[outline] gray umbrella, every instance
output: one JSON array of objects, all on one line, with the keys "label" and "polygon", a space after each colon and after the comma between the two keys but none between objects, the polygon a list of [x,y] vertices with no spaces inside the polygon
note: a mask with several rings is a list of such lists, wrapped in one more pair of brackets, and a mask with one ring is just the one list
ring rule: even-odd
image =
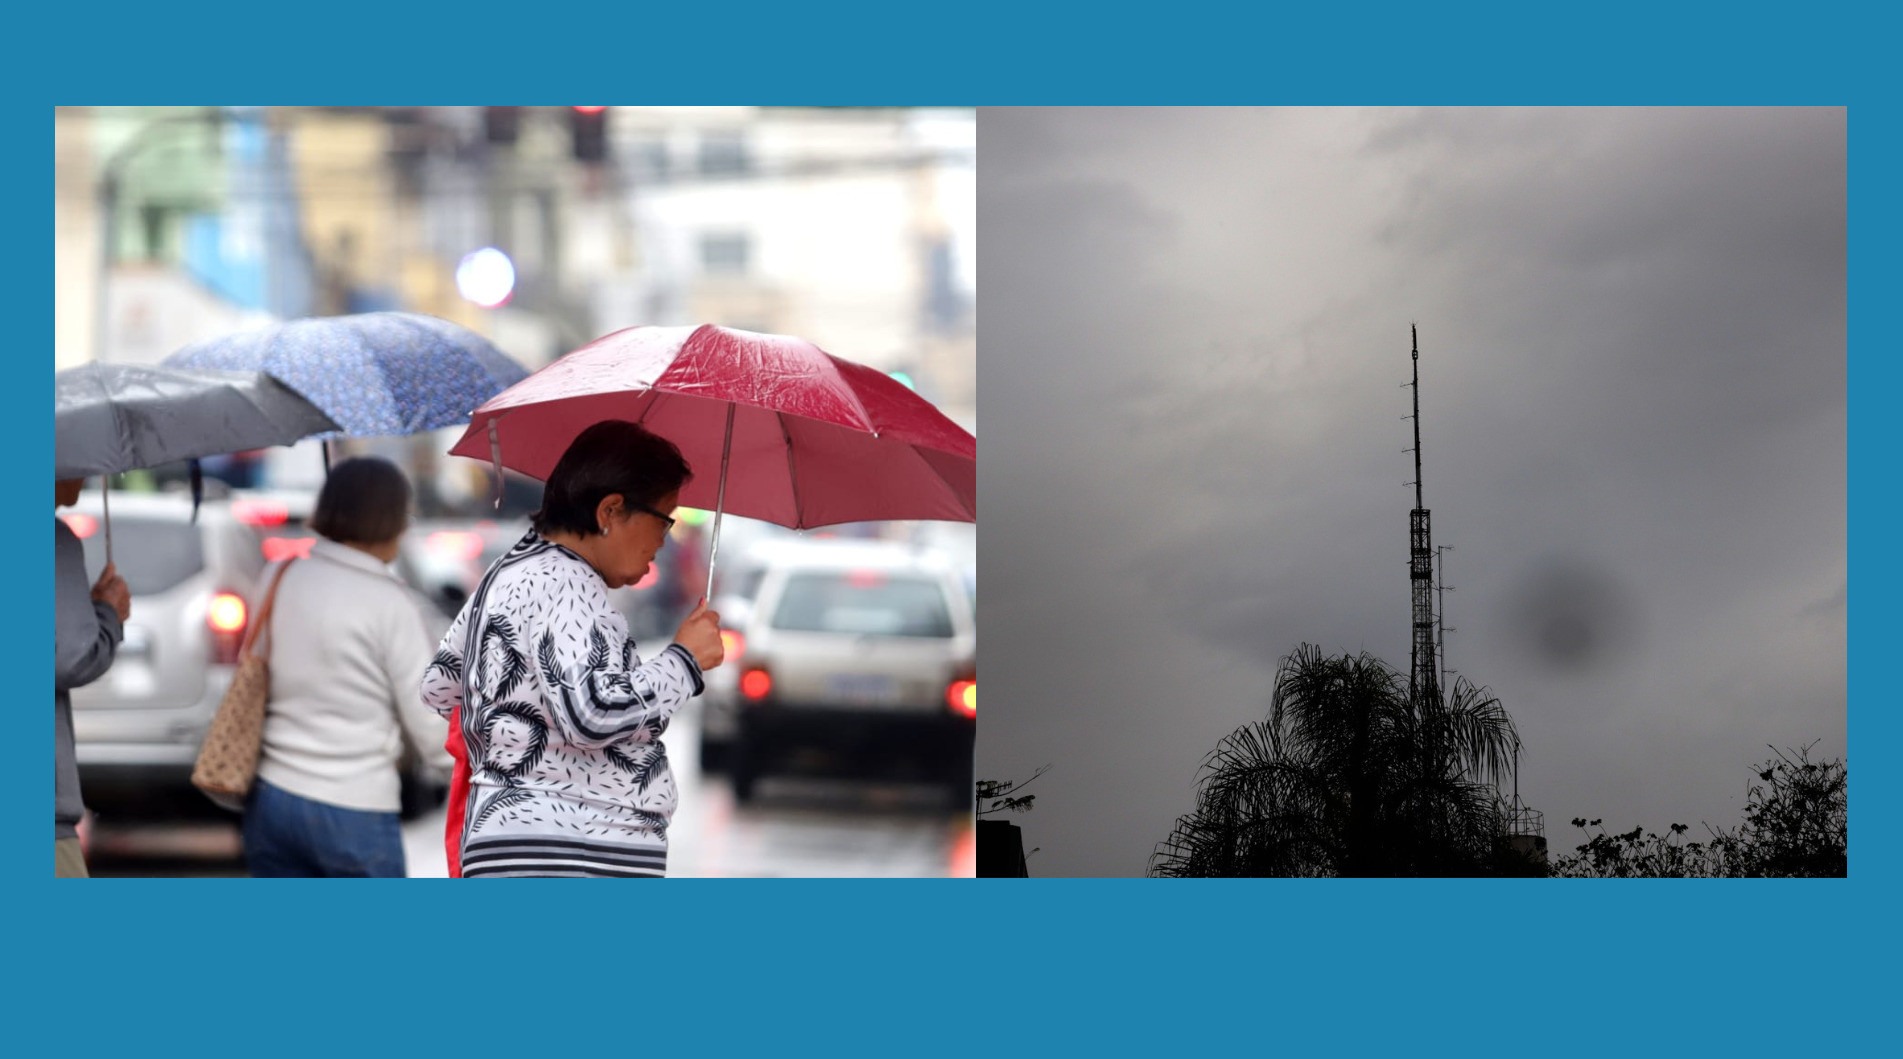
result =
[{"label": "gray umbrella", "polygon": [[272,377],[259,372],[164,368],[150,365],[93,363],[55,373],[55,479],[86,478],[201,457],[291,443],[310,435],[339,429],[332,419]]}]

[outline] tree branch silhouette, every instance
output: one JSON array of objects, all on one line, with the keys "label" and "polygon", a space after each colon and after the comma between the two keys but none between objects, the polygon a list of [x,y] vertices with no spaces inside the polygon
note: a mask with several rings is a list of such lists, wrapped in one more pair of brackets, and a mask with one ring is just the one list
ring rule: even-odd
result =
[{"label": "tree branch silhouette", "polygon": [[[1035,795],[1014,796],[1014,792],[1020,791],[1052,767],[1049,763],[1034,771],[1032,775],[1021,781],[980,780],[976,782],[978,804],[982,805],[977,814],[981,817],[991,812],[1023,812],[1031,808]],[[995,803],[987,807],[982,807],[987,800]]]}]

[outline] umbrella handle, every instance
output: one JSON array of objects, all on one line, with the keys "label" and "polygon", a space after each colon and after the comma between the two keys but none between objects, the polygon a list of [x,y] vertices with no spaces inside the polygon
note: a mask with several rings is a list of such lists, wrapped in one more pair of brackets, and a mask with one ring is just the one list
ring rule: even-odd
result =
[{"label": "umbrella handle", "polygon": [[720,477],[717,493],[716,512],[708,561],[706,593],[704,597],[711,606],[713,597],[713,578],[718,551],[721,523],[724,510],[724,496],[731,445],[735,406],[729,402],[727,410]]}]

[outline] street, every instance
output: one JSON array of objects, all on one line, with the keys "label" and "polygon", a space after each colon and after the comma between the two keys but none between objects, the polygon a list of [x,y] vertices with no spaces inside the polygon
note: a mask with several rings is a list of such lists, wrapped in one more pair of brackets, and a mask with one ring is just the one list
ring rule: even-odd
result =
[{"label": "street", "polygon": [[[762,780],[753,804],[740,808],[721,776],[703,776],[697,765],[698,709],[692,708],[676,718],[665,738],[682,801],[670,831],[669,876],[682,877],[969,877],[975,873],[975,842],[970,813],[945,810],[937,786],[789,778]],[[192,819],[96,821],[91,828],[89,862],[95,877],[193,877],[245,875],[236,819],[213,816]],[[436,810],[404,825],[406,862],[411,877],[430,878],[447,876],[443,811]]]}]

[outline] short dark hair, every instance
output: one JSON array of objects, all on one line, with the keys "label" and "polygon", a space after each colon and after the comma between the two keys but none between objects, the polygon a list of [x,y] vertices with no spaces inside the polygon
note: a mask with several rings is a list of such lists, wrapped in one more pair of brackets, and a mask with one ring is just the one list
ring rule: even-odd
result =
[{"label": "short dark hair", "polygon": [[620,493],[629,505],[653,506],[664,496],[681,488],[691,476],[691,470],[676,446],[633,422],[608,419],[588,427],[568,446],[545,483],[541,509],[531,518],[537,533],[562,531],[590,536],[600,530],[596,511],[603,497]]},{"label": "short dark hair", "polygon": [[354,457],[331,466],[309,522],[312,530],[333,541],[345,544],[381,544],[399,538],[408,526],[412,489],[404,474],[394,463],[379,457]]}]

